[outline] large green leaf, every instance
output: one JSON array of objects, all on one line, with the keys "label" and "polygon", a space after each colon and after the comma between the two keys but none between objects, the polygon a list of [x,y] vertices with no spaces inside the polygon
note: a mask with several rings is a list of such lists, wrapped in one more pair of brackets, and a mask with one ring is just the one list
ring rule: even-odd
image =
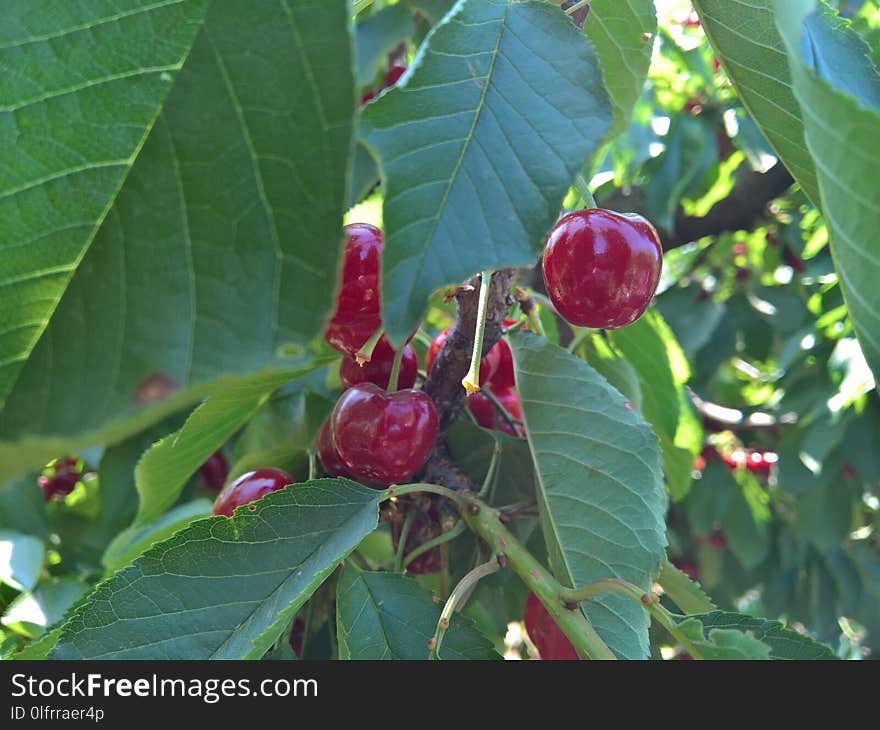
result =
[{"label": "large green leaf", "polygon": [[402,82],[364,109],[361,134],[380,160],[385,185],[384,214],[386,241],[383,257],[383,315],[390,338],[402,342],[421,316],[431,291],[447,283],[458,282],[481,270],[533,263],[542,240],[557,218],[562,199],[577,171],[594,152],[611,124],[612,113],[595,56],[587,40],[558,8],[544,2],[503,0],[462,0],[432,31]]},{"label": "large green leaf", "polygon": [[644,88],[652,55],[653,41],[657,28],[656,12],[653,0],[593,0],[590,4],[590,12],[584,25],[584,30],[593,43],[614,108],[614,123],[609,135],[616,135],[627,129],[634,107]]},{"label": "large green leaf", "polygon": [[114,0],[98,0],[88,3],[37,3],[15,0],[4,3],[0,37],[0,135],[5,140],[0,151],[0,328],[0,404],[1,408],[101,225],[154,122],[175,77],[186,58],[206,9],[204,0],[182,0],[161,3],[139,0],[128,3],[123,11]]},{"label": "large green leaf", "polygon": [[[581,586],[598,579],[619,577],[649,591],[664,559],[666,493],[663,487],[659,448],[650,427],[605,380],[584,362],[533,334],[518,332],[510,336],[524,421],[538,477],[539,502],[553,570],[560,580],[571,586]],[[648,658],[648,617],[642,607],[616,595],[602,595],[586,604],[586,614],[607,645],[622,658]]]},{"label": "large green leaf", "polygon": [[694,6],[700,15],[702,25],[742,101],[765,135],[779,157],[813,202],[819,204],[820,199],[816,168],[804,139],[804,118],[794,94],[786,50],[775,24],[774,9],[775,0],[694,0]]},{"label": "large green leaf", "polygon": [[264,405],[272,393],[287,382],[303,376],[324,364],[319,361],[308,368],[287,371],[263,373],[252,376],[208,399],[196,409],[179,431],[159,441],[143,455],[135,470],[136,486],[141,500],[135,523],[141,525],[150,522],[174,505],[187,481],[211,455],[218,449]]},{"label": "large green leaf", "polygon": [[[412,578],[397,574],[380,572],[365,572],[352,565],[347,565],[340,578],[337,590],[337,623],[341,659],[370,660],[426,660],[429,653],[427,643],[434,635],[440,616],[440,607],[433,602],[430,592],[422,587]],[[455,613],[441,645],[439,658],[450,660],[483,660],[500,658],[489,640],[479,632],[469,619]]]},{"label": "large green leaf", "polygon": [[868,56],[868,49],[859,36],[834,15],[819,10],[815,0],[794,0],[778,4],[778,24],[788,47],[795,93],[804,115],[807,145],[817,166],[823,213],[831,231],[831,247],[849,312],[867,361],[875,373],[880,372],[880,289],[876,286],[880,262],[874,243],[877,222],[880,218],[880,157],[872,153],[880,136],[880,75]]},{"label": "large green leaf", "polygon": [[58,659],[226,659],[259,658],[269,649],[299,608],[336,567],[378,523],[378,505],[381,493],[345,480],[315,480],[271,493],[255,504],[239,508],[232,518],[217,517],[201,520],[156,546],[99,586],[74,613],[51,656]]},{"label": "large green leaf", "polygon": [[[119,440],[169,411],[200,399],[218,376],[247,374],[279,362],[279,347],[312,339],[321,330],[333,297],[341,239],[347,168],[352,145],[355,96],[352,63],[350,7],[345,0],[266,1],[226,0],[214,4],[157,122],[94,241],[77,268],[52,319],[20,375],[0,417],[0,472],[22,470],[77,443]],[[10,217],[0,217],[4,237],[13,229]],[[114,54],[88,46],[95,58]],[[127,35],[123,48],[141,45]]]}]

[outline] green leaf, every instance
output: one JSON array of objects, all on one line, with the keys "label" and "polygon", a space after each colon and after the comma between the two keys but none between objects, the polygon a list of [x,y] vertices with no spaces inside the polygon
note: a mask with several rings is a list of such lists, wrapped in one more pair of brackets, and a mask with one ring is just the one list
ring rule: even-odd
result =
[{"label": "green leaf", "polygon": [[731,631],[749,635],[769,647],[769,654],[767,658],[775,660],[833,660],[837,658],[828,647],[804,635],[787,628],[781,622],[747,616],[737,613],[715,611],[691,617],[712,635],[717,631]]},{"label": "green leaf", "polygon": [[4,529],[35,536],[45,541],[49,537],[50,529],[44,498],[35,474],[26,474],[11,482],[7,488],[0,488],[0,529]]},{"label": "green leaf", "polygon": [[[433,601],[430,592],[423,588],[412,578],[398,574],[382,572],[365,572],[348,563],[340,578],[337,590],[337,616],[340,659],[369,660],[426,660],[429,652],[427,643],[434,635],[442,610]],[[440,648],[439,658],[449,660],[483,660],[500,659],[491,642],[476,628],[471,620],[455,613]]]},{"label": "green leaf", "polygon": [[232,518],[216,517],[199,521],[159,544],[102,584],[76,609],[51,657],[58,659],[238,659],[262,657],[292,619],[299,608],[336,567],[378,523],[378,506],[382,493],[345,480],[311,480],[268,495],[256,503],[239,508]]},{"label": "green leaf", "polygon": [[89,590],[89,585],[77,576],[68,576],[61,579],[54,579],[41,584],[31,593],[22,593],[10,604],[1,622],[16,632],[35,639],[60,621],[71,607]]},{"label": "green leaf", "polygon": [[662,564],[660,574],[657,580],[666,595],[687,615],[712,612],[716,607],[710,598],[702,589],[698,583],[691,580],[686,574],[667,561]]},{"label": "green leaf", "polygon": [[161,440],[146,452],[136,467],[135,476],[140,503],[135,525],[140,526],[155,519],[175,504],[185,483],[213,453],[218,449],[262,407],[272,393],[286,383],[308,374],[325,363],[319,361],[310,366],[296,370],[262,373],[250,377],[208,399],[193,412],[180,431]]},{"label": "green leaf", "polygon": [[[590,12],[584,25],[584,31],[593,43],[614,108],[614,123],[608,136],[616,136],[628,128],[635,104],[643,92],[652,56],[653,40],[657,30],[657,18],[653,0],[593,0],[590,4]],[[651,34],[647,40],[644,34]]]},{"label": "green leaf", "polygon": [[758,566],[766,556],[770,548],[769,523],[771,518],[767,504],[768,498],[756,478],[745,469],[739,468],[736,477],[740,487],[732,491],[732,500],[730,506],[721,522],[725,537],[733,554],[743,567],[749,570]]},{"label": "green leaf", "polygon": [[0,153],[0,258],[4,262],[0,274],[0,404],[2,408],[24,366],[115,199],[191,47],[207,5],[202,1],[154,3],[144,0],[128,3],[123,11],[113,0],[99,0],[86,4],[5,3],[0,39],[0,124],[5,142]]},{"label": "green leaf", "polygon": [[[582,586],[598,579],[618,577],[648,591],[664,559],[666,494],[663,487],[659,448],[648,424],[629,407],[621,395],[584,362],[529,332],[510,335],[525,426],[538,477],[538,496],[551,563],[558,579],[570,586]],[[586,615],[609,647],[622,658],[646,658],[648,654],[648,617],[642,607],[616,595],[603,595],[585,605]]]},{"label": "green leaf", "polygon": [[831,249],[849,313],[868,363],[875,373],[880,371],[880,291],[876,285],[880,262],[872,245],[880,212],[880,156],[864,152],[873,149],[880,134],[880,76],[868,56],[868,49],[858,35],[830,11],[822,12],[815,0],[794,0],[778,5],[778,25],[788,48],[795,94],[804,114],[807,146],[815,161],[818,173],[822,210],[831,232]]},{"label": "green leaf", "polygon": [[769,143],[811,200],[818,205],[820,200],[816,168],[804,139],[804,118],[795,96],[786,50],[775,24],[775,0],[694,0],[702,25],[737,92],[738,96],[766,136]]},{"label": "green leaf", "polygon": [[357,60],[357,86],[362,87],[367,86],[374,81],[380,62],[384,61],[387,53],[400,43],[408,39],[414,31],[414,26],[411,12],[404,3],[385,7],[369,16],[357,25],[356,36]]},{"label": "green leaf", "polygon": [[384,216],[386,242],[383,255],[383,317],[390,339],[400,343],[413,330],[432,291],[447,283],[461,281],[477,271],[533,263],[544,237],[557,218],[561,202],[577,172],[596,149],[610,125],[612,114],[596,59],[588,41],[559,9],[543,2],[514,2],[510,0],[462,0],[432,31],[403,80],[363,110],[361,137],[378,155],[385,185]]},{"label": "green leaf", "polygon": [[151,522],[141,527],[132,526],[120,532],[108,546],[102,558],[102,562],[108,574],[115,572],[132,561],[155,544],[165,540],[198,519],[211,516],[213,504],[210,500],[198,499],[175,507]]},{"label": "green leaf", "polygon": [[43,541],[33,536],[6,530],[0,530],[0,583],[4,583],[18,591],[29,591],[35,586],[41,572],[45,553],[45,547]]},{"label": "green leaf", "polygon": [[683,617],[677,628],[682,637],[684,648],[697,657],[706,660],[770,660],[770,647],[750,634],[735,629],[715,628],[710,625],[704,626],[702,622],[703,615],[695,615],[687,618]]},{"label": "green leaf", "polygon": [[[22,371],[0,417],[0,482],[76,444],[119,441],[173,411],[204,398],[217,378],[297,365],[277,354],[312,340],[322,330],[334,294],[346,196],[346,175],[352,150],[355,100],[350,10],[347,0],[266,1],[226,0],[212,4],[204,25],[156,123],[94,241],[78,267],[45,332]],[[4,239],[14,232],[10,217],[0,217]],[[107,49],[97,53],[90,40],[88,52],[96,58],[115,55]],[[126,35],[122,49],[142,45]]]}]

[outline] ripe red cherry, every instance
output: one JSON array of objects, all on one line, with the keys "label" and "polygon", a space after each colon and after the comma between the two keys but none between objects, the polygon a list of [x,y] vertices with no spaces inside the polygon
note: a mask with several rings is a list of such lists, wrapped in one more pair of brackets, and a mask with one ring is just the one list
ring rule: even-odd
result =
[{"label": "ripe red cherry", "polygon": [[229,472],[228,462],[222,452],[218,450],[214,453],[204,462],[200,468],[201,479],[204,486],[218,492],[222,489]]},{"label": "ripe red cherry", "polygon": [[697,566],[690,562],[673,560],[672,564],[688,577],[691,581],[699,581],[699,574]]},{"label": "ripe red cherry", "polygon": [[[383,335],[373,351],[370,361],[360,366],[355,359],[345,355],[340,367],[340,376],[343,383],[347,388],[363,382],[371,382],[384,389],[388,387],[395,354],[387,338]],[[410,388],[415,384],[418,368],[418,359],[411,345],[405,345],[398,377],[398,389]]]},{"label": "ripe red cherry", "polygon": [[556,224],[548,239],[543,256],[543,273],[548,293],[559,314],[572,324],[579,326],[614,329],[630,325],[642,315],[650,303],[660,279],[662,264],[662,250],[657,232],[647,220],[635,214],[623,214],[601,209],[586,209],[567,215]]},{"label": "ripe red cherry", "polygon": [[[479,425],[485,428],[499,430],[511,436],[520,437],[524,436],[523,428],[517,425],[516,434],[507,421],[497,410],[489,398],[483,392],[477,392],[468,398],[467,405]],[[489,387],[499,401],[513,418],[517,420],[522,419],[518,395],[514,389],[499,388],[493,382]]]},{"label": "ripe red cherry", "polygon": [[[487,357],[493,356],[497,360],[495,371],[491,378],[491,384],[500,389],[507,389],[515,387],[515,377],[512,353],[509,344],[503,339],[495,344]],[[502,326],[506,329],[515,325],[518,320],[510,319],[505,319]]]},{"label": "ripe red cherry", "polygon": [[380,309],[380,273],[383,238],[381,231],[370,224],[357,223],[348,225],[344,229],[347,236],[343,255],[342,274],[335,310],[325,332],[326,341],[338,351],[353,357],[381,324]]},{"label": "ripe red cherry", "polygon": [[281,489],[295,481],[286,472],[272,468],[266,468],[244,473],[224,488],[218,495],[215,501],[213,511],[214,515],[224,515],[231,518],[234,510],[238,507],[258,500],[267,494]]},{"label": "ripe red cherry", "polygon": [[526,601],[524,613],[524,619],[525,627],[529,637],[538,650],[542,660],[575,660],[579,658],[573,646],[540,601],[534,594],[530,593]]},{"label": "ripe red cherry", "polygon": [[[479,383],[482,386],[491,381],[499,365],[499,355],[494,346],[487,355],[481,359],[480,366],[480,376]],[[444,343],[447,338],[451,328],[446,328],[435,337],[426,355],[426,372],[430,373],[437,356]]]},{"label": "ripe red cherry", "polygon": [[432,400],[424,392],[408,389],[389,393],[372,383],[361,383],[345,391],[337,402],[330,419],[333,441],[342,462],[358,480],[383,484],[406,482],[425,463],[433,448],[437,435],[439,419]]},{"label": "ripe red cherry", "polygon": [[44,501],[48,502],[54,497],[63,498],[71,493],[82,477],[82,464],[76,456],[68,456],[57,459],[50,463],[38,479],[38,483],[43,493]]},{"label": "ripe red cherry", "polygon": [[317,454],[325,473],[329,477],[337,477],[352,478],[351,474],[340,458],[333,442],[329,419],[321,426],[316,439],[316,450]]},{"label": "ripe red cherry", "polygon": [[394,65],[389,70],[386,77],[386,88],[396,85],[396,84],[407,70],[407,65]]}]

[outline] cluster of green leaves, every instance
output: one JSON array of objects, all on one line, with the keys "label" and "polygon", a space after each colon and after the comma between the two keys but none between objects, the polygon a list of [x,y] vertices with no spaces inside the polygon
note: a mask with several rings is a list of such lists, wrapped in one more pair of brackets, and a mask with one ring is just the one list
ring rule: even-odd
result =
[{"label": "cluster of green leaves", "polygon": [[[847,158],[878,126],[877,82],[859,44],[876,42],[875,3],[865,3],[854,30],[809,3],[696,3],[709,38],[655,13],[653,0],[594,0],[582,32],[555,4],[536,0],[378,0],[352,22],[348,0],[139,2],[121,14],[112,2],[72,4],[54,12],[12,7],[0,30],[0,89],[0,170],[0,594],[2,655],[61,658],[283,658],[308,657],[424,659],[441,611],[434,601],[487,556],[469,531],[444,546],[445,571],[417,578],[396,573],[390,534],[378,515],[387,494],[341,479],[315,479],[311,446],[339,391],[335,361],[319,338],[333,299],[344,216],[383,224],[383,319],[391,340],[401,342],[421,320],[438,329],[450,312],[431,292],[485,269],[532,265],[561,207],[576,205],[592,175],[600,196],[636,186],[657,225],[671,231],[678,210],[699,217],[729,193],[739,172],[779,157],[798,181],[767,225],[692,243],[669,253],[657,305],[637,324],[614,333],[576,332],[570,347],[558,346],[565,329],[542,307],[547,336],[511,334],[526,440],[483,431],[462,417],[449,432],[452,455],[479,484],[499,453],[486,498],[493,506],[537,502],[512,531],[567,586],[618,577],[647,592],[658,579],[682,615],[661,635],[650,631],[647,611],[617,594],[585,602],[584,613],[616,656],[646,659],[673,642],[705,658],[813,658],[828,653],[807,638],[762,617],[801,622],[812,635],[873,648],[880,636],[871,608],[880,593],[874,436],[879,426],[870,367],[876,360],[875,265],[862,243],[878,199],[873,157]],[[504,652],[507,625],[521,618],[527,588],[508,570],[483,579],[445,637],[440,658],[491,659]],[[214,517],[198,468],[218,448],[227,455],[233,476],[255,467],[283,467],[299,482],[228,518]],[[724,450],[741,444],[778,452],[781,462],[768,483],[711,463],[695,478],[693,467],[707,439]],[[49,459],[74,450],[93,468],[66,500],[43,504],[34,474]],[[693,400],[760,413],[779,427],[706,433]],[[401,82],[358,110],[357,98],[383,85],[390,57],[410,66]],[[721,611],[664,561],[694,562]],[[829,112],[847,131],[822,140]],[[701,538],[720,528],[730,550]],[[801,52],[804,32],[813,39],[814,55]]]}]

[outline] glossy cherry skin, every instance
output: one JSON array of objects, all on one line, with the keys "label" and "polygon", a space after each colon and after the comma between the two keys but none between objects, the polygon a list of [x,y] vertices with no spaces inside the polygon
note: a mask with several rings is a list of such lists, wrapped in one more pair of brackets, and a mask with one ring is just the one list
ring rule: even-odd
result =
[{"label": "glossy cherry skin", "polygon": [[[502,389],[509,389],[515,387],[515,379],[513,359],[510,347],[506,340],[502,339],[492,349],[490,355],[494,354],[497,362],[495,371],[492,376],[491,380],[492,386]],[[506,329],[515,325],[518,320],[508,319],[503,320],[503,327]]]},{"label": "glossy cherry skin", "polygon": [[267,468],[244,473],[229,484],[219,493],[214,503],[213,514],[231,517],[234,510],[238,507],[258,500],[268,493],[282,489],[295,481],[288,474],[281,470],[272,468]]},{"label": "glossy cherry skin", "polygon": [[381,324],[380,307],[380,273],[383,236],[380,230],[369,224],[358,223],[345,226],[346,240],[343,256],[341,280],[335,310],[325,331],[325,338],[330,345],[339,351],[353,357]]},{"label": "glossy cherry skin", "polygon": [[345,391],[338,401],[330,418],[332,437],[341,461],[357,480],[373,483],[388,484],[405,482],[422,467],[433,449],[438,430],[439,419],[431,397],[420,391],[409,389],[388,393],[372,383],[361,383]]},{"label": "glossy cherry skin", "polygon": [[525,627],[529,637],[538,650],[542,660],[575,660],[579,658],[573,646],[540,601],[534,594],[530,593],[526,601],[524,613],[524,619]]},{"label": "glossy cherry skin", "polygon": [[[370,361],[361,366],[355,359],[344,355],[340,368],[340,376],[343,383],[348,388],[363,382],[371,382],[384,389],[388,388],[395,352],[384,334],[375,347]],[[405,345],[403,352],[398,378],[398,389],[410,388],[415,384],[418,370],[418,359],[414,350],[411,345]]]},{"label": "glossy cherry skin", "polygon": [[332,435],[330,427],[330,421],[329,419],[324,422],[319,431],[316,440],[316,451],[326,476],[331,477],[337,477],[352,478],[351,474],[339,457],[332,439]]},{"label": "glossy cherry skin", "polygon": [[71,493],[82,477],[81,463],[76,456],[68,456],[54,460],[38,479],[38,483],[43,493],[44,501],[48,502],[54,497],[63,498]]},{"label": "glossy cherry skin", "polygon": [[[500,352],[496,349],[500,343],[490,349],[486,356],[481,359],[480,366],[480,375],[479,382],[481,387],[491,381],[500,364]],[[437,356],[449,334],[451,328],[447,328],[438,334],[434,339],[426,355],[426,372],[430,373]]]},{"label": "glossy cherry skin", "polygon": [[622,214],[601,209],[586,209],[567,215],[556,224],[547,241],[543,256],[543,274],[548,293],[559,314],[573,325],[609,329],[624,327],[636,321],[647,309],[659,283],[662,266],[662,250],[657,231],[643,218],[633,214]]},{"label": "glossy cherry skin", "polygon": [[[467,405],[479,425],[485,428],[499,430],[511,436],[518,437],[524,437],[523,427],[517,426],[515,433],[507,420],[499,413],[489,398],[480,391],[467,398]],[[489,388],[509,414],[516,420],[522,420],[521,410],[518,395],[514,389],[500,388],[492,383]]]},{"label": "glossy cherry skin", "polygon": [[228,476],[229,470],[228,462],[222,452],[218,450],[214,453],[204,462],[200,468],[201,479],[204,486],[218,492],[221,490]]}]

